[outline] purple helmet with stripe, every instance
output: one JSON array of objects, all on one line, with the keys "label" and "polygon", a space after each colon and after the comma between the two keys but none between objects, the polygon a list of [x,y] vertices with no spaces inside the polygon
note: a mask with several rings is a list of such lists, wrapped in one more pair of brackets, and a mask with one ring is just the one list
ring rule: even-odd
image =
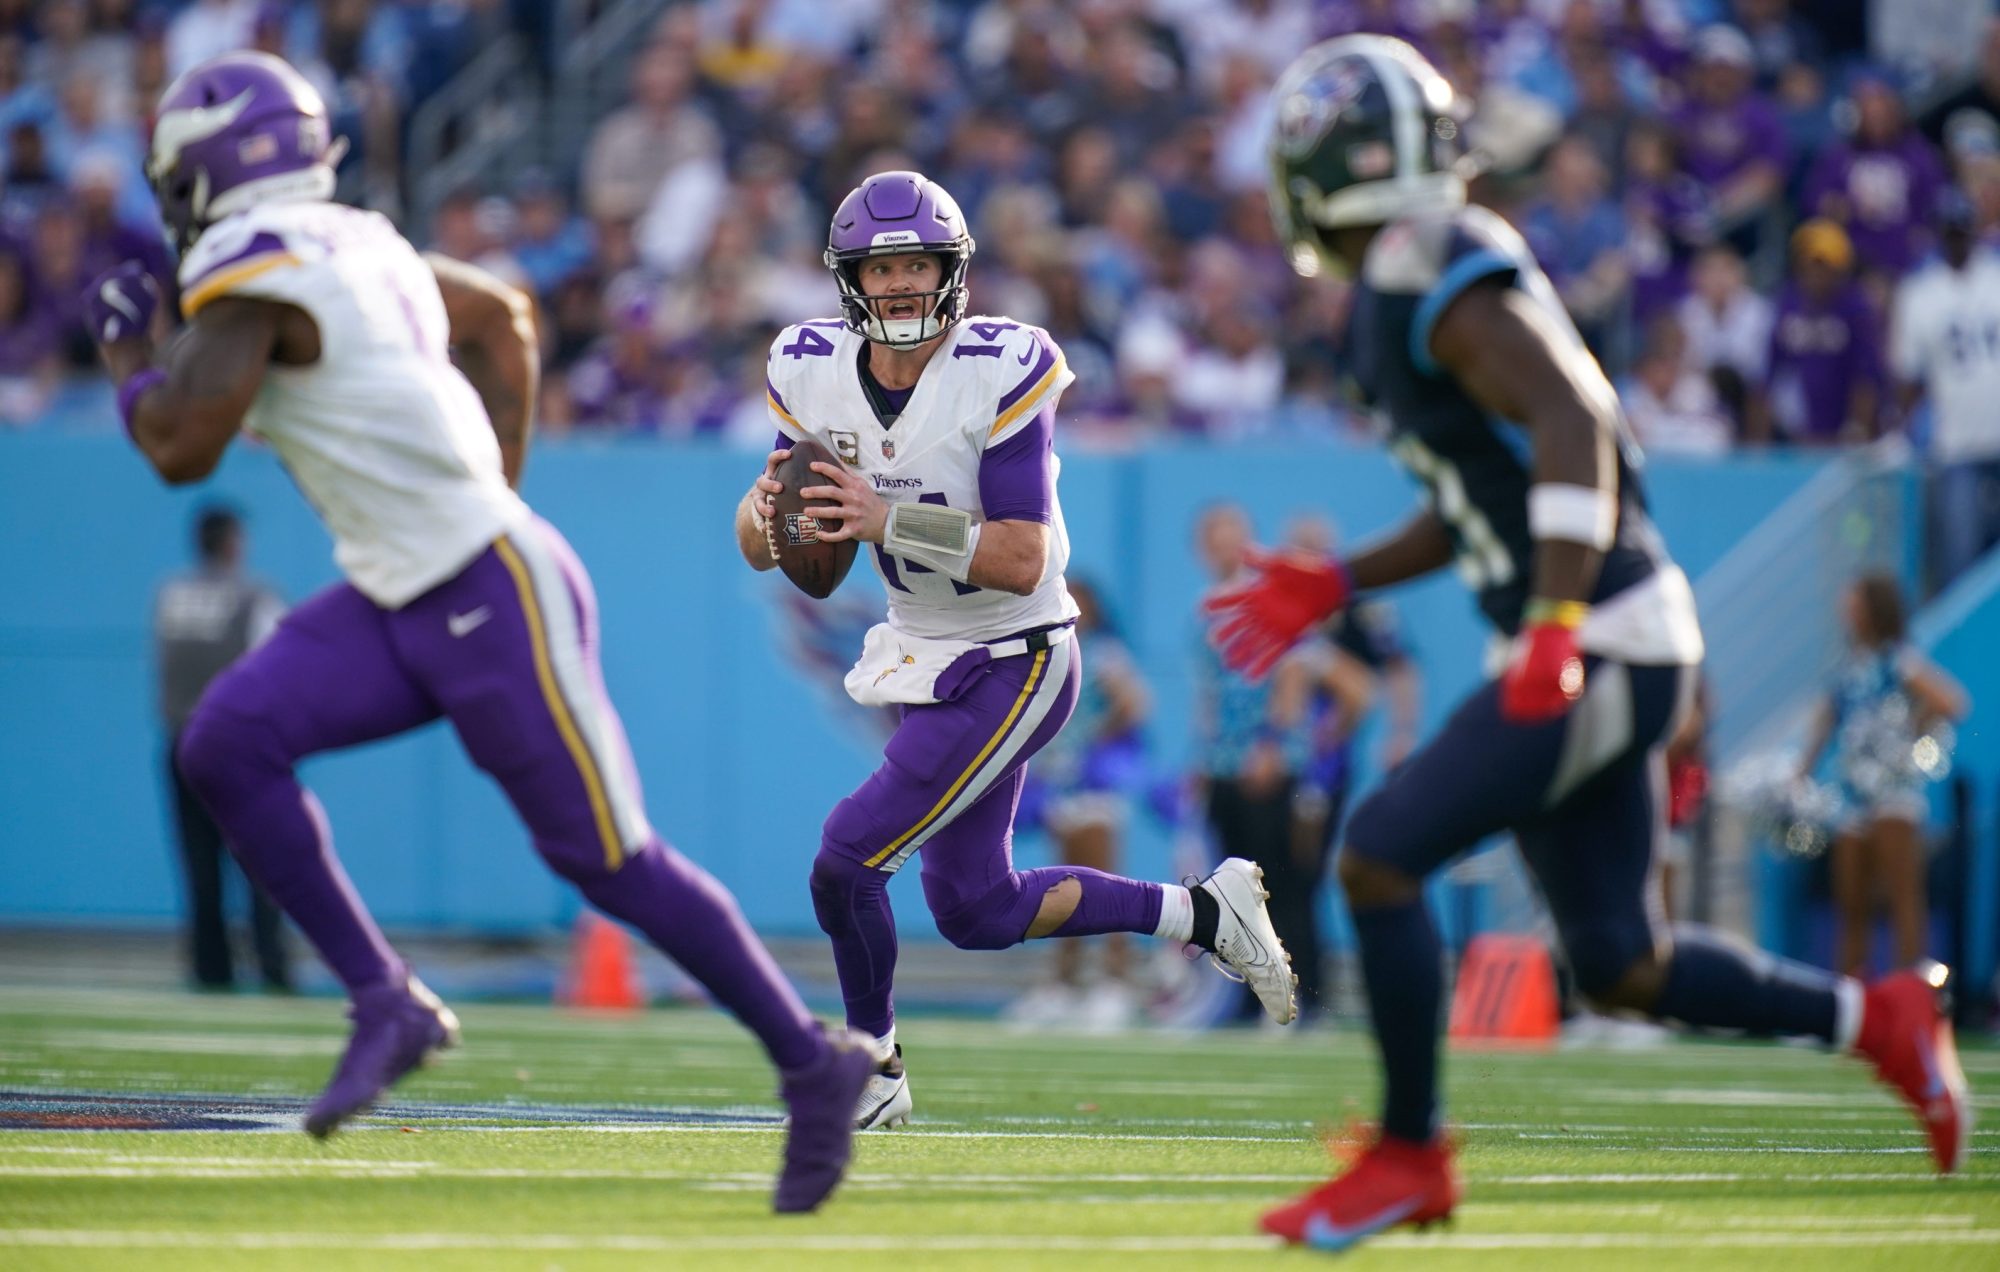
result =
[{"label": "purple helmet with stripe", "polygon": [[332,140],[326,105],[311,84],[285,61],[265,53],[244,51],[211,58],[182,74],[163,94],[153,131],[146,171],[171,235],[184,252],[212,222],[259,202],[271,200],[330,199],[336,186],[335,171],[346,144]]},{"label": "purple helmet with stripe", "polygon": [[[943,187],[914,171],[890,171],[872,175],[843,200],[833,218],[824,263],[835,273],[847,326],[872,341],[900,348],[915,347],[939,336],[967,315],[967,272],[975,244],[958,205]],[[938,289],[898,298],[917,302],[918,314],[907,318],[887,318],[874,311],[861,286],[861,263],[874,256],[925,252],[939,257],[941,281]]]}]

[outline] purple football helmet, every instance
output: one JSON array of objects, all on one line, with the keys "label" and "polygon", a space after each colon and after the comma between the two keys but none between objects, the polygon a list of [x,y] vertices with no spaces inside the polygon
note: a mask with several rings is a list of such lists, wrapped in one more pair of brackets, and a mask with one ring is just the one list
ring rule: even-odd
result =
[{"label": "purple football helmet", "polygon": [[[824,262],[836,275],[846,325],[869,340],[899,348],[911,348],[935,338],[966,316],[968,299],[967,272],[975,244],[958,205],[943,187],[914,171],[890,171],[872,175],[842,201],[833,218]],[[935,291],[914,293],[908,298],[925,303],[921,317],[905,320],[883,319],[873,311],[861,286],[860,265],[870,257],[903,253],[932,253],[940,258],[941,286]]]},{"label": "purple football helmet", "polygon": [[331,199],[336,183],[335,170],[346,144],[332,140],[326,105],[311,84],[285,61],[262,52],[232,52],[208,60],[183,73],[163,94],[153,132],[146,171],[170,234],[184,252],[212,222],[264,200]]}]

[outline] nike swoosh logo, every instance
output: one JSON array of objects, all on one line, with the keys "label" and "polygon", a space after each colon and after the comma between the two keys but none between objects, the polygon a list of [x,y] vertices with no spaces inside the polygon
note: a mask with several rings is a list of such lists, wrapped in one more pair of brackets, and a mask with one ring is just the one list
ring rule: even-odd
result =
[{"label": "nike swoosh logo", "polygon": [[137,308],[118,288],[115,280],[108,280],[100,287],[100,297],[105,304],[136,323],[140,317]]},{"label": "nike swoosh logo", "polygon": [[461,614],[452,614],[448,616],[447,624],[451,635],[456,638],[462,638],[486,623],[493,616],[489,606],[481,606],[472,611]]},{"label": "nike swoosh logo", "polygon": [[1419,1208],[1419,1200],[1409,1200],[1395,1204],[1350,1225],[1336,1225],[1323,1215],[1315,1214],[1307,1222],[1304,1232],[1307,1243],[1317,1249],[1342,1250],[1362,1239],[1396,1225]]},{"label": "nike swoosh logo", "polygon": [[1018,360],[1019,364],[1025,366],[1030,364],[1034,360],[1035,356],[1038,351],[1035,345],[1031,344],[1023,353]]},{"label": "nike swoosh logo", "polygon": [[1938,1100],[1945,1095],[1945,1083],[1937,1064],[1932,1044],[1929,1039],[1920,1039],[1918,1047],[1918,1057],[1925,1079],[1924,1099],[1928,1102]]}]

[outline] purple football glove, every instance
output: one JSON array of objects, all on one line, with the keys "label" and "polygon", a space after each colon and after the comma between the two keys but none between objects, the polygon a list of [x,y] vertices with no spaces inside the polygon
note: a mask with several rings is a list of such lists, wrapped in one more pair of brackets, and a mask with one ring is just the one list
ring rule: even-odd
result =
[{"label": "purple football glove", "polygon": [[90,286],[85,296],[86,320],[96,341],[106,345],[147,334],[162,300],[160,289],[150,274],[137,261],[128,261],[98,277]]}]

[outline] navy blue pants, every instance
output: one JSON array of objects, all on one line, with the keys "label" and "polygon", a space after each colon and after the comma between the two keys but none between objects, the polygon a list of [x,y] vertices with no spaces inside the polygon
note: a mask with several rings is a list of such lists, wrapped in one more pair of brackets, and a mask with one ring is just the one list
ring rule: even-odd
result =
[{"label": "navy blue pants", "polygon": [[1461,704],[1444,727],[1356,807],[1347,824],[1343,851],[1422,879],[1495,832],[1511,831],[1548,904],[1581,989],[1588,994],[1610,988],[1642,956],[1666,943],[1654,865],[1665,834],[1664,746],[1693,688],[1697,667],[1637,666],[1588,657],[1585,695],[1565,717],[1529,726],[1508,721],[1499,713],[1497,680],[1486,683]]}]

